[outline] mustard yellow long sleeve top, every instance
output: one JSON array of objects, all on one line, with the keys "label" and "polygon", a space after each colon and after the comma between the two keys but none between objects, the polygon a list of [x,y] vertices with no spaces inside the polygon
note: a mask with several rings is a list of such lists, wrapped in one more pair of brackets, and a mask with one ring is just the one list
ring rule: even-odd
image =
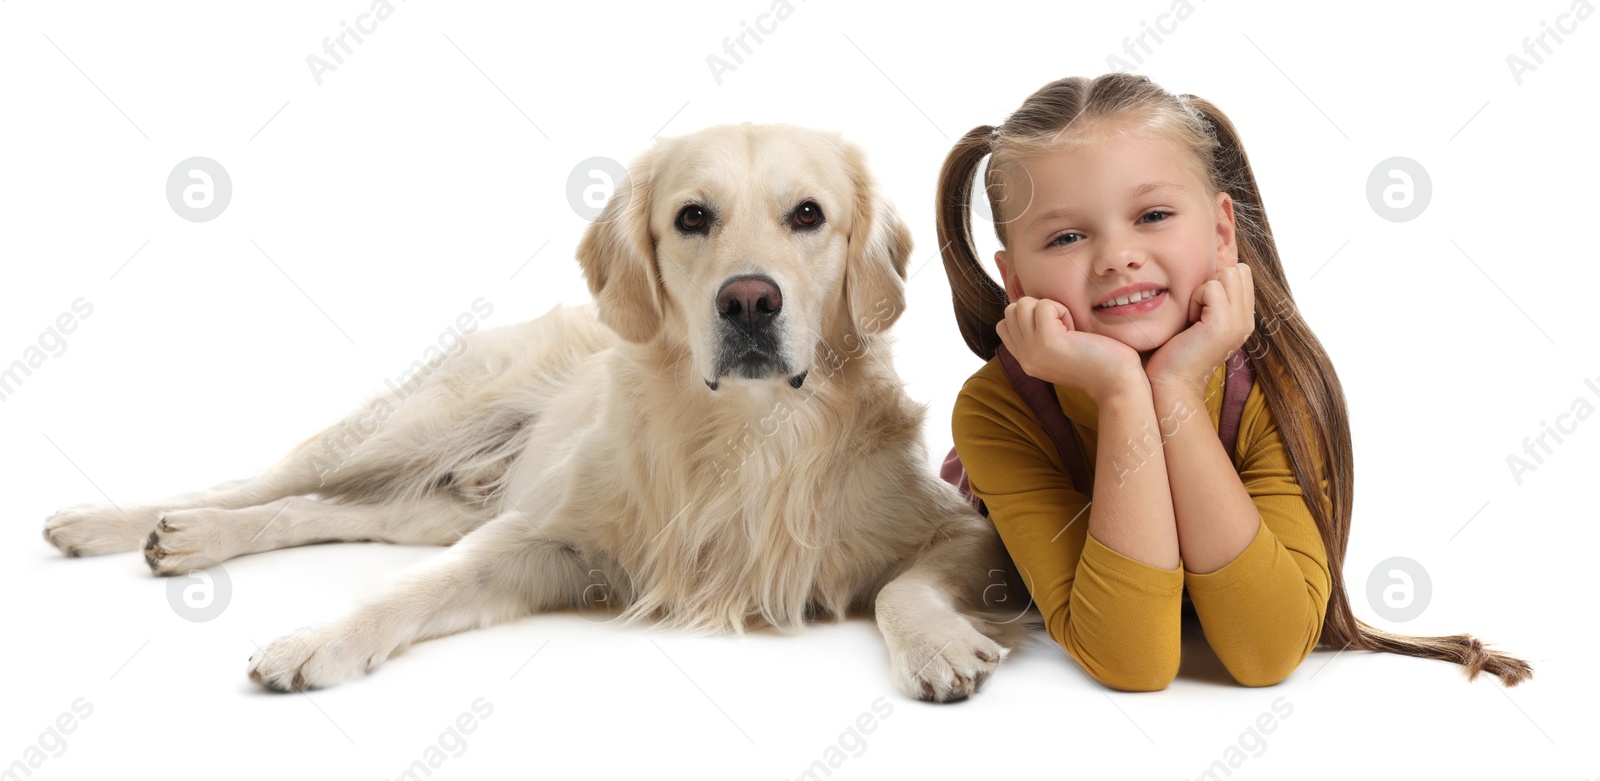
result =
[{"label": "mustard yellow long sleeve top", "polygon": [[[1050,637],[1093,677],[1113,689],[1136,691],[1161,690],[1177,675],[1181,644],[1182,604],[1185,592],[1212,648],[1235,680],[1246,686],[1269,686],[1284,680],[1318,643],[1330,589],[1325,549],[1305,499],[1289,465],[1287,450],[1258,383],[1251,389],[1244,406],[1233,463],[1261,518],[1255,537],[1231,563],[1207,574],[1155,568],[1117,553],[1088,534],[1089,498],[1076,490],[1055,446],[1007,377],[998,359],[992,359],[965,383],[952,412],[953,438],[974,493],[985,502],[989,515],[1043,617]],[[1096,405],[1085,393],[1057,385],[1061,407],[1081,439],[1091,482],[1097,465]],[[1220,365],[1209,382],[1205,404],[1214,431],[1220,419],[1224,370]]]}]

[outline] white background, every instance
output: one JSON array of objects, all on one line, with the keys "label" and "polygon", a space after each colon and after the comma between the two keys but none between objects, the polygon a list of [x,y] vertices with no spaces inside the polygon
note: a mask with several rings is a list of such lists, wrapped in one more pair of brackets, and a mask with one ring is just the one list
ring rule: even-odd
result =
[{"label": "white background", "polygon": [[[599,155],[627,163],[653,140],[727,121],[780,121],[839,130],[861,145],[916,236],[908,313],[894,329],[897,366],[914,398],[926,402],[930,467],[949,447],[949,410],[962,380],[980,365],[957,336],[932,224],[936,172],[954,140],[976,124],[999,124],[1031,91],[1063,75],[1095,75],[1169,3],[982,3],[935,11],[804,0],[718,85],[707,63],[769,0],[700,4],[459,4],[406,0],[319,87],[306,63],[367,1],[62,5],[10,0],[0,10],[0,365],[16,360],[80,296],[94,307],[66,344],[0,404],[0,473],[6,476],[0,764],[20,758],[79,696],[94,707],[35,777],[393,778],[482,696],[494,709],[434,776],[794,778],[880,699],[893,709],[832,774],[840,778],[1003,777],[1028,768],[1055,777],[1194,778],[1281,698],[1292,710],[1233,773],[1242,778],[1426,777],[1583,779],[1600,776],[1592,594],[1598,419],[1584,421],[1518,484],[1506,460],[1582,397],[1600,409],[1595,307],[1593,100],[1600,21],[1584,20],[1517,84],[1505,59],[1568,9],[1566,0],[1486,8],[1437,3],[1277,4],[1204,0],[1137,66],[1167,88],[1211,98],[1236,121],[1256,169],[1297,303],[1331,354],[1349,400],[1358,484],[1346,573],[1359,617],[1409,634],[1471,633],[1532,661],[1537,677],[1509,691],[1443,662],[1318,650],[1280,687],[1250,690],[1227,681],[1199,641],[1186,646],[1184,674],[1163,693],[1126,695],[1101,688],[1041,634],[967,703],[935,707],[896,694],[875,625],[863,618],[787,636],[695,637],[556,614],[416,645],[368,678],[308,695],[262,694],[244,676],[256,644],[340,613],[362,586],[436,549],[326,544],[227,561],[232,602],[207,624],[180,619],[137,553],[65,560],[39,537],[47,514],[78,501],[140,501],[255,473],[406,368],[480,295],[495,306],[485,325],[516,322],[588,296],[572,253],[586,224],[567,203],[566,180],[579,161]],[[214,158],[232,175],[233,200],[217,220],[191,224],[168,207],[164,181],[180,159]],[[1394,555],[1419,561],[1434,585],[1427,610],[1404,625],[1381,622],[1364,593],[1375,564]],[[1369,172],[1392,155],[1416,159],[1432,176],[1432,202],[1411,222],[1381,220],[1364,193]]]}]

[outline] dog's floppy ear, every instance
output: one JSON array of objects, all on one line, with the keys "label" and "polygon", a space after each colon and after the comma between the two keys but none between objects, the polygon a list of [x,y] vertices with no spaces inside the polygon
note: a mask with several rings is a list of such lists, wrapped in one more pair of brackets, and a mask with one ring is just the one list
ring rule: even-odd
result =
[{"label": "dog's floppy ear", "polygon": [[638,157],[630,167],[626,179],[617,188],[598,217],[591,223],[577,249],[577,255],[591,293],[596,299],[600,320],[630,342],[645,343],[654,338],[662,325],[664,297],[656,264],[654,243],[649,231],[650,193],[656,151],[650,150]]},{"label": "dog's floppy ear", "polygon": [[853,144],[845,143],[840,146],[845,153],[856,195],[851,232],[849,236],[845,277],[846,294],[853,329],[863,336],[881,333],[896,321],[905,307],[905,281],[912,240],[909,229],[888,200],[882,196],[866,165],[864,153]]}]

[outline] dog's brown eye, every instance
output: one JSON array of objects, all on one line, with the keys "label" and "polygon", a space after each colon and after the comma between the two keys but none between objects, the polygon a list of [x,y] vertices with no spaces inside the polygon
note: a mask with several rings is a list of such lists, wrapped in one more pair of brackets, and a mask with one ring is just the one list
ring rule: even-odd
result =
[{"label": "dog's brown eye", "polygon": [[792,227],[802,230],[814,229],[822,224],[824,220],[823,214],[819,205],[812,201],[806,201],[796,208],[790,217],[789,221]]},{"label": "dog's brown eye", "polygon": [[703,207],[696,205],[688,205],[681,210],[676,220],[676,226],[679,231],[686,233],[696,233],[703,234],[709,232],[710,215]]}]

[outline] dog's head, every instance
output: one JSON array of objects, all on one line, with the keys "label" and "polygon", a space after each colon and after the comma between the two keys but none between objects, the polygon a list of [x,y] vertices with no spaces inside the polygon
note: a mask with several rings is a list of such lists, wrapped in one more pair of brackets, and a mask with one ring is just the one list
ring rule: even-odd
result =
[{"label": "dog's head", "polygon": [[628,174],[579,245],[578,256],[603,322],[628,341],[683,340],[698,372],[714,391],[723,380],[801,384],[823,346],[842,355],[862,348],[868,338],[892,325],[903,309],[906,268],[912,242],[908,228],[878,191],[859,148],[834,134],[786,125],[723,125],[660,142],[633,162]]}]

